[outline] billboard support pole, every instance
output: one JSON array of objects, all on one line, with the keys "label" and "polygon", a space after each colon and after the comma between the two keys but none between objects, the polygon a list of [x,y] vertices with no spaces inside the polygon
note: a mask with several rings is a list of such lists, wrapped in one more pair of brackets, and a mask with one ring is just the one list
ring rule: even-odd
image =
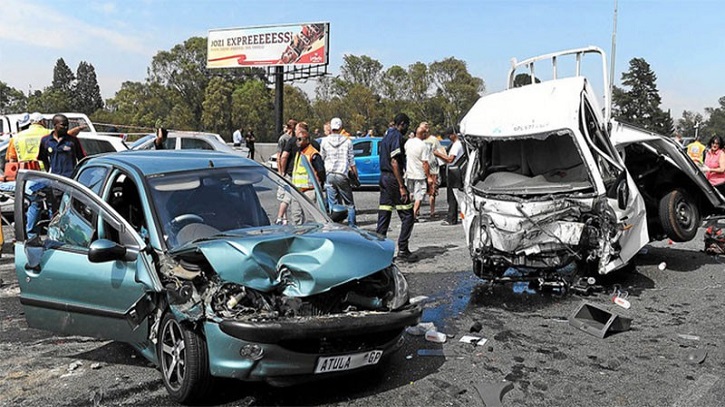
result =
[{"label": "billboard support pole", "polygon": [[282,133],[283,119],[283,98],[284,76],[284,66],[276,66],[274,76],[275,74],[275,113],[276,135],[278,136]]}]

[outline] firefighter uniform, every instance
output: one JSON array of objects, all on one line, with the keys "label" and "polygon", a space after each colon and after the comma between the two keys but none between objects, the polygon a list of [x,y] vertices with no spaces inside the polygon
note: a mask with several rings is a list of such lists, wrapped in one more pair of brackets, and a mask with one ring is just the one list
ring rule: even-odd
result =
[{"label": "firefighter uniform", "polygon": [[413,210],[413,203],[406,199],[407,203],[403,203],[403,198],[400,193],[400,186],[393,172],[391,162],[395,159],[402,174],[406,161],[403,136],[397,128],[390,127],[379,144],[379,148],[381,175],[379,183],[380,191],[378,218],[376,232],[386,237],[392,215],[392,210],[396,210],[402,224],[398,242],[398,253],[409,253],[409,241],[412,231],[414,221]]}]

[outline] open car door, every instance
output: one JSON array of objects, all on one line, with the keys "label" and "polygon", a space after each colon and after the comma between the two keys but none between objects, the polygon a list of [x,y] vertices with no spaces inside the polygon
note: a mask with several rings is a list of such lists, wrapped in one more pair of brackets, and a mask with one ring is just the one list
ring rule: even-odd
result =
[{"label": "open car door", "polygon": [[[141,237],[127,222],[96,194],[79,183],[64,177],[36,171],[21,171],[17,180],[15,208],[15,266],[21,292],[20,299],[29,326],[61,333],[91,336],[129,342],[143,342],[147,337],[148,325],[144,321],[154,308],[152,293],[162,291],[151,257],[145,250],[146,245]],[[37,222],[32,221],[33,213],[38,213]],[[29,218],[34,227],[29,228]]]}]

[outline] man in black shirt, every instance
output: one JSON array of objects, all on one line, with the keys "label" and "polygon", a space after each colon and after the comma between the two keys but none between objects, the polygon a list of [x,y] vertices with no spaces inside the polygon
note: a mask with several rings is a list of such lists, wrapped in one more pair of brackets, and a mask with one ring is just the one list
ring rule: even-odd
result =
[{"label": "man in black shirt", "polygon": [[406,160],[404,146],[405,140],[403,134],[407,133],[410,122],[409,117],[402,112],[394,117],[393,126],[388,129],[383,139],[379,144],[380,166],[381,170],[379,207],[376,233],[386,237],[394,208],[397,212],[402,224],[398,242],[398,261],[413,262],[418,260],[417,256],[411,253],[409,249],[409,239],[411,235],[414,221],[413,206],[403,178]]}]

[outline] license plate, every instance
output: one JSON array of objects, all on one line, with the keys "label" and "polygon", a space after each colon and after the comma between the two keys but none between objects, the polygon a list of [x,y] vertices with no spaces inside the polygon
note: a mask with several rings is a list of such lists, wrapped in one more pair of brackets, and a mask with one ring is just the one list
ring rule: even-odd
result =
[{"label": "license plate", "polygon": [[320,357],[317,362],[315,373],[324,373],[351,370],[365,366],[374,365],[380,361],[383,351],[381,350],[374,350],[367,352],[354,354],[325,357]]}]

